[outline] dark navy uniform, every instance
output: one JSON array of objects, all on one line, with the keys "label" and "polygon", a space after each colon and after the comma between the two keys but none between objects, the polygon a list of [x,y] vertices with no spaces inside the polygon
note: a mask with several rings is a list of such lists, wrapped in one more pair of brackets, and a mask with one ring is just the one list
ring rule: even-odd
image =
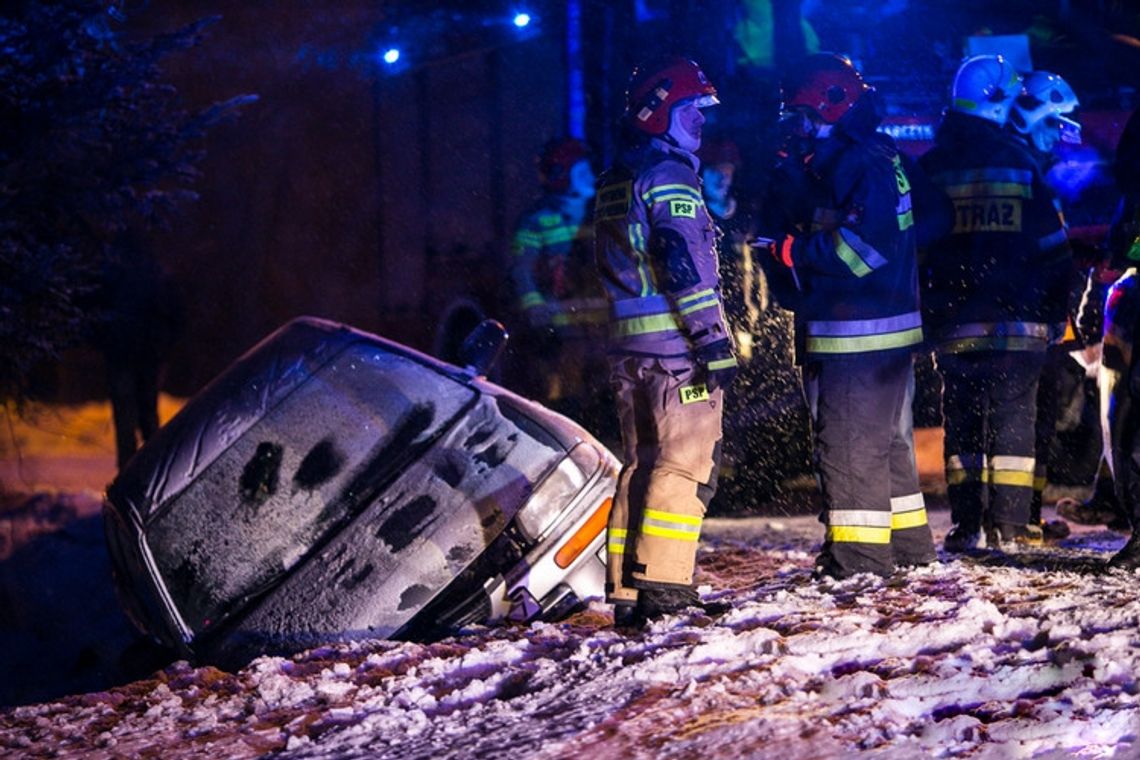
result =
[{"label": "dark navy uniform", "polygon": [[1035,472],[1034,429],[1037,386],[1053,326],[1064,323],[1072,258],[1063,222],[1034,159],[1025,145],[990,121],[951,110],[938,130],[935,147],[921,158],[921,166],[955,205],[953,232],[930,245],[923,270],[923,315],[935,346],[938,368],[944,379],[945,461],[953,523],[964,534],[975,535],[990,524],[1001,528],[1003,539],[1024,530],[1029,514]]}]

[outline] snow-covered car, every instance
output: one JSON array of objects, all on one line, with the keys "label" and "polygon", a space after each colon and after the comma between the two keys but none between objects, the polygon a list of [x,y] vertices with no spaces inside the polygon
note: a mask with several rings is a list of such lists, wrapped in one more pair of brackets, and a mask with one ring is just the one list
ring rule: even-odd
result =
[{"label": "snow-covered car", "polygon": [[[605,525],[619,465],[614,456],[576,423],[484,379],[482,361],[460,368],[348,326],[302,317],[283,326],[244,355],[191,400],[136,455],[109,487],[103,513],[116,584],[129,617],[143,632],[187,658],[210,662],[240,662],[262,653],[290,653],[322,643],[360,638],[418,638],[480,621],[555,619],[604,591]],[[495,354],[506,334],[488,342]]]}]

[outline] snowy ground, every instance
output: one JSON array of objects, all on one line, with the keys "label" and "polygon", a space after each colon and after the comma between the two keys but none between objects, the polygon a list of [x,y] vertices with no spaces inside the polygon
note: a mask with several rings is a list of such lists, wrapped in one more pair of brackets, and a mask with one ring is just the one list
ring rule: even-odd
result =
[{"label": "snowy ground", "polygon": [[[74,496],[25,504],[24,529],[0,576],[19,617],[41,628],[19,641],[6,630],[4,658],[17,655],[28,662],[4,662],[5,680],[36,692],[36,678],[70,696],[0,710],[0,754],[25,757],[253,757],[272,752],[296,758],[387,757],[736,757],[839,758],[863,749],[870,757],[1140,757],[1140,616],[1135,575],[1096,572],[1099,562],[1124,542],[1119,534],[1085,529],[1060,545],[1018,556],[957,559],[885,580],[862,577],[840,583],[810,579],[810,566],[820,529],[811,517],[714,519],[708,523],[699,566],[704,597],[732,602],[732,610],[716,620],[695,613],[672,617],[638,633],[613,629],[609,608],[598,603],[564,623],[475,630],[435,644],[376,642],[318,649],[290,659],[261,658],[236,674],[177,662],[131,682],[115,671],[113,652],[126,644],[129,633],[102,590],[97,536],[84,533],[92,496]],[[50,600],[29,611],[31,595],[11,572],[42,574],[60,587],[33,586]],[[933,511],[938,535],[946,528],[946,512]],[[24,559],[36,544],[43,548],[38,560]],[[83,681],[104,683],[84,694]]]},{"label": "snowy ground", "polygon": [[[597,603],[563,623],[473,630],[435,644],[375,642],[317,649],[292,658],[261,658],[236,674],[179,662],[148,671],[118,659],[132,636],[110,593],[95,490],[7,498],[0,506],[0,705],[0,744],[0,757],[162,757],[166,759],[275,756],[295,758],[390,757],[729,757],[834,758],[858,754],[882,758],[1140,757],[1140,607],[1137,576],[1098,570],[1125,537],[1101,529],[1079,529],[1063,543],[1013,557],[993,555],[956,559],[884,580],[862,576],[842,583],[811,580],[809,568],[822,530],[811,516],[710,519],[706,524],[698,577],[705,598],[731,602],[732,610],[715,620],[695,613],[665,619],[644,631],[615,630],[608,607]],[[938,540],[947,529],[947,513],[930,512]]]}]

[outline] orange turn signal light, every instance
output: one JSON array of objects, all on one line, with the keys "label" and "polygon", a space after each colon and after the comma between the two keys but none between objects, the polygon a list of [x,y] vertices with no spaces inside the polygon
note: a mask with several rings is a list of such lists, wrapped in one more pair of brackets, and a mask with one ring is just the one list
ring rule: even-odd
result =
[{"label": "orange turn signal light", "polygon": [[569,567],[606,527],[612,505],[612,498],[606,498],[584,523],[558,551],[554,559],[556,565],[562,569]]}]

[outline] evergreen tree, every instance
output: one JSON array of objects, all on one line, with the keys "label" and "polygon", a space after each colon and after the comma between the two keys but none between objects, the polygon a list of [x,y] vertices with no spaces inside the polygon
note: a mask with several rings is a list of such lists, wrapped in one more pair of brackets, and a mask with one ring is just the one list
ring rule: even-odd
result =
[{"label": "evergreen tree", "polygon": [[200,45],[204,29],[217,19],[203,19],[173,33],[128,40],[125,19],[113,5],[85,0],[34,0],[18,3],[0,19],[0,206],[0,400],[25,401],[31,369],[84,339],[98,315],[86,302],[98,285],[98,278],[116,256],[114,241],[122,231],[165,227],[178,204],[195,197],[191,189],[203,151],[201,142],[207,131],[256,96],[241,96],[194,111],[183,108],[177,90],[162,78],[160,63],[166,55]]}]

